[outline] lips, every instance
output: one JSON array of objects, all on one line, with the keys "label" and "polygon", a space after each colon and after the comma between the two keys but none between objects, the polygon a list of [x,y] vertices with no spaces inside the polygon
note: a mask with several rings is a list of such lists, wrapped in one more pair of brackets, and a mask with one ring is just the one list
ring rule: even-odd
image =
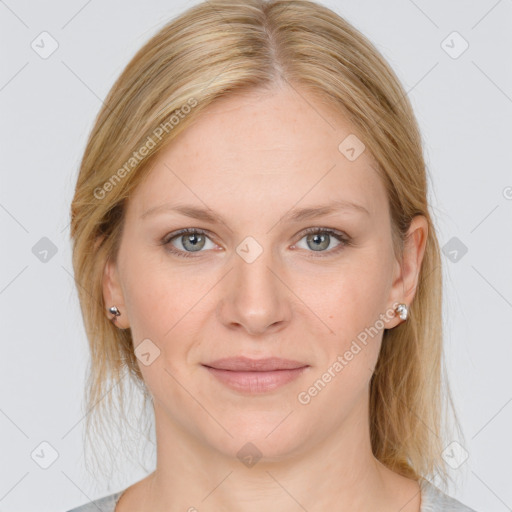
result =
[{"label": "lips", "polygon": [[308,366],[307,364],[292,360],[275,357],[271,357],[262,359],[253,359],[241,356],[219,359],[204,365],[215,369],[242,372],[261,372],[283,370],[291,370],[301,368]]},{"label": "lips", "polygon": [[273,357],[262,359],[253,359],[241,356],[221,359],[203,365],[217,381],[237,392],[251,395],[270,392],[299,378],[309,365],[297,361]]}]

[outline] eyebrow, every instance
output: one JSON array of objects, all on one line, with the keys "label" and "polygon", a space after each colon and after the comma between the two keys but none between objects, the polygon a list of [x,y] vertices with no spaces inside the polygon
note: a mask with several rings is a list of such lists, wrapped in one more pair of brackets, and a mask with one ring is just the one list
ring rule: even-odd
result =
[{"label": "eyebrow", "polygon": [[[279,220],[287,222],[299,222],[326,215],[333,213],[347,211],[358,212],[370,216],[369,211],[362,205],[351,201],[339,199],[325,204],[298,209],[292,209]],[[194,219],[212,223],[226,223],[222,216],[206,208],[201,208],[191,205],[167,203],[149,209],[142,214],[140,218],[142,219],[155,214],[163,212],[175,212]]]}]

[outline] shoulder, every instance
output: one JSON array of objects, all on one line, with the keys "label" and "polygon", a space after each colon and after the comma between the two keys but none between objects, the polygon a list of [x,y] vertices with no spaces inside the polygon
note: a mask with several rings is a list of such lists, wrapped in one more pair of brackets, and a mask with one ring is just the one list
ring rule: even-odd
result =
[{"label": "shoulder", "polygon": [[103,497],[72,509],[67,512],[115,512],[115,507],[123,491],[120,491],[104,497]]},{"label": "shoulder", "polygon": [[426,480],[420,480],[421,492],[421,505],[420,512],[475,512],[474,510],[466,506],[460,502],[442,492],[442,491]]}]

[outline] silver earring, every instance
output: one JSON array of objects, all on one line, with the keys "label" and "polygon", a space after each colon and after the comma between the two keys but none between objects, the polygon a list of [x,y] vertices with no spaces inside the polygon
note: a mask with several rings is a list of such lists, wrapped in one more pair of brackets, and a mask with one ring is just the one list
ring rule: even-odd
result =
[{"label": "silver earring", "polygon": [[111,319],[113,322],[117,319],[115,318],[121,315],[121,314],[119,310],[116,306],[113,306],[109,308],[109,312],[113,315],[114,315]]},{"label": "silver earring", "polygon": [[397,316],[398,314],[401,320],[406,320],[408,316],[408,308],[406,304],[399,303],[395,309]]}]

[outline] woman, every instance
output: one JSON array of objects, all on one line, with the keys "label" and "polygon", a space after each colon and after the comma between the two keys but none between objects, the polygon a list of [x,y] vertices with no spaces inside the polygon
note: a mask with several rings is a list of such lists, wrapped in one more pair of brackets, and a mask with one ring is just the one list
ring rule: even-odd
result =
[{"label": "woman", "polygon": [[428,481],[445,474],[441,454],[447,443],[441,436],[441,266],[438,243],[427,200],[426,174],[419,131],[409,101],[393,71],[366,38],[335,13],[310,1],[204,1],[168,24],[139,51],[112,88],[94,127],[83,158],[72,207],[73,264],[92,357],[88,403],[98,416],[112,410],[110,388],[120,385],[126,368],[154,409],[157,459],[155,471],[130,487],[73,510],[100,510],[117,512],[178,510],[309,511],[342,510],[412,512],[468,510]]}]

